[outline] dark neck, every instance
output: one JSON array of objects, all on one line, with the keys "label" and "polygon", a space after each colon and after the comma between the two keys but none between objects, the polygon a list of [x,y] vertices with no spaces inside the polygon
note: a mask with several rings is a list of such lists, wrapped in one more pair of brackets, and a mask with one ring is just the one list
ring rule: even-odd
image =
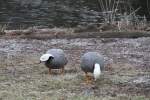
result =
[{"label": "dark neck", "polygon": [[53,59],[48,59],[45,63],[46,66],[49,67],[50,67],[52,60]]}]

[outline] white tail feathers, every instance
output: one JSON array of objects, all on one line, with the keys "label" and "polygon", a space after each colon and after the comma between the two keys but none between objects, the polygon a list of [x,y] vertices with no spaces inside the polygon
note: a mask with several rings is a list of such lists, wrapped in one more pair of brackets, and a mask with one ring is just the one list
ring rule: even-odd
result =
[{"label": "white tail feathers", "polygon": [[94,68],[94,72],[93,72],[95,80],[97,80],[100,76],[101,72],[100,65],[101,64],[95,63]]}]

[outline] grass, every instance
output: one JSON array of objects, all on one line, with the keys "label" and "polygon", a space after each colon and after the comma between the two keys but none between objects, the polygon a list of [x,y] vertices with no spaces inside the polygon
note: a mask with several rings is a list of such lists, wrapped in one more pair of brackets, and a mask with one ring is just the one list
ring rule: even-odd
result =
[{"label": "grass", "polygon": [[[126,62],[120,62],[120,58],[118,58],[119,62],[118,63],[112,62],[111,63],[108,69],[104,71],[100,78],[95,83],[91,84],[85,84],[84,78],[84,74],[80,68],[80,56],[85,51],[82,49],[78,49],[82,46],[74,47],[70,44],[61,48],[66,48],[68,45],[69,49],[65,51],[68,52],[67,56],[70,60],[65,69],[65,74],[61,75],[57,74],[54,70],[52,75],[48,75],[48,69],[42,64],[36,64],[39,60],[40,55],[49,48],[53,47],[51,43],[52,42],[42,41],[44,44],[47,43],[48,45],[43,45],[37,40],[33,40],[37,42],[31,42],[27,39],[28,43],[24,41],[20,44],[24,45],[20,51],[18,51],[17,41],[20,43],[22,41],[18,40],[15,41],[16,46],[12,53],[12,49],[5,53],[1,53],[2,57],[0,57],[0,99],[5,100],[62,100],[143,100],[148,100],[149,95],[148,93],[149,89],[148,85],[144,84],[144,82],[134,82],[135,80],[138,81],[138,77],[146,80],[147,79],[142,77],[150,75],[150,73],[146,70],[139,69],[132,65]],[[14,55],[11,57],[7,56],[7,52]],[[99,47],[101,42],[101,41],[94,45]],[[4,41],[8,49],[9,47],[8,42]],[[37,52],[34,48],[40,48]],[[133,47],[127,46],[128,50]],[[89,44],[91,43],[91,40],[88,40]],[[29,45],[32,44],[37,44],[39,45]],[[10,45],[13,44],[11,40]],[[2,41],[2,48],[4,43]],[[17,50],[17,53],[13,52]],[[114,43],[119,43],[117,42],[111,42]],[[5,47],[4,51],[7,48]],[[140,51],[143,52],[143,49]],[[143,43],[142,41],[143,45],[146,45]],[[112,45],[108,45],[109,47]],[[77,50],[74,49],[77,48]],[[113,51],[110,52],[113,53]],[[31,48],[30,47],[35,47]],[[102,49],[97,49],[100,50]]]},{"label": "grass", "polygon": [[108,27],[112,28],[111,31],[120,31],[120,32],[124,31],[143,30],[145,29],[148,24],[147,20],[145,16],[138,16],[136,13],[142,8],[140,7],[139,7],[135,9],[134,10],[131,3],[127,0],[98,0],[99,6],[102,14],[102,18],[105,20],[101,23],[103,25],[99,28],[103,29],[101,30],[102,32],[105,25],[106,29],[110,28]]},{"label": "grass", "polygon": [[0,25],[0,35],[2,35],[6,33],[4,31],[8,28],[8,24],[3,24],[5,25]]},{"label": "grass", "polygon": [[[64,76],[60,75],[51,75],[51,76],[44,72],[43,74],[43,71],[48,71],[46,67],[40,66],[38,67],[42,67],[45,69],[37,71],[37,66],[32,66],[32,71],[28,72],[28,71],[18,76],[11,76],[11,74],[1,75],[0,78],[0,97],[4,100],[55,100],[100,100],[98,99],[105,100],[131,100],[129,99],[136,100],[149,100],[143,95],[139,96],[135,94],[124,94],[123,90],[120,91],[118,86],[119,83],[127,85],[127,82],[139,73],[138,71],[135,72],[133,68],[129,68],[132,66],[124,65],[124,68],[118,73],[113,75],[108,71],[105,72],[101,77],[95,84],[89,85],[84,84],[84,74],[81,72],[66,73]],[[119,64],[116,68],[116,65],[113,65],[114,71],[114,73],[118,71],[118,67],[120,67]],[[124,74],[129,72],[129,76],[124,75],[120,76],[120,74]],[[16,74],[20,74],[17,71]],[[22,67],[24,66],[19,66]]]}]

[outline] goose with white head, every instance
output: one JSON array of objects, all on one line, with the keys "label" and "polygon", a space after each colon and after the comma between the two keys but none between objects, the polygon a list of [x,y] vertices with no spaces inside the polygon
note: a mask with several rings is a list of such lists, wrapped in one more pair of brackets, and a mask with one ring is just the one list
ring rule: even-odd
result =
[{"label": "goose with white head", "polygon": [[95,82],[98,78],[99,78],[101,74],[104,69],[104,61],[103,56],[96,52],[88,52],[84,54],[81,58],[81,69],[85,72],[87,84],[88,83],[92,80],[91,79],[89,75],[89,73],[92,73],[94,77]]},{"label": "goose with white head", "polygon": [[61,69],[61,73],[63,74],[64,72],[64,68],[68,61],[63,50],[61,49],[49,49],[47,52],[40,57],[40,62],[44,62],[46,67],[49,68],[49,74],[51,74],[51,70],[54,69]]}]

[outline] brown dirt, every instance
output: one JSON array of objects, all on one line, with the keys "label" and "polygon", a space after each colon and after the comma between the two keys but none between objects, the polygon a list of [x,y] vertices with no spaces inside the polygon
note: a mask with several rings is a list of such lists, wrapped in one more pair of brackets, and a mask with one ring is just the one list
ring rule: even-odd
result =
[{"label": "brown dirt", "polygon": [[48,39],[52,38],[50,39],[56,38],[54,39],[60,38],[58,39],[69,38],[67,39],[74,38],[133,38],[146,37],[150,37],[150,33],[146,31],[135,31],[137,30],[131,31],[105,31],[101,32],[97,30],[95,31],[90,31],[76,32],[76,29],[74,28],[59,28],[45,29],[29,28],[30,29],[20,30],[7,30],[3,31],[6,33],[1,35],[1,38],[23,38],[30,39],[28,38],[33,39]]}]

